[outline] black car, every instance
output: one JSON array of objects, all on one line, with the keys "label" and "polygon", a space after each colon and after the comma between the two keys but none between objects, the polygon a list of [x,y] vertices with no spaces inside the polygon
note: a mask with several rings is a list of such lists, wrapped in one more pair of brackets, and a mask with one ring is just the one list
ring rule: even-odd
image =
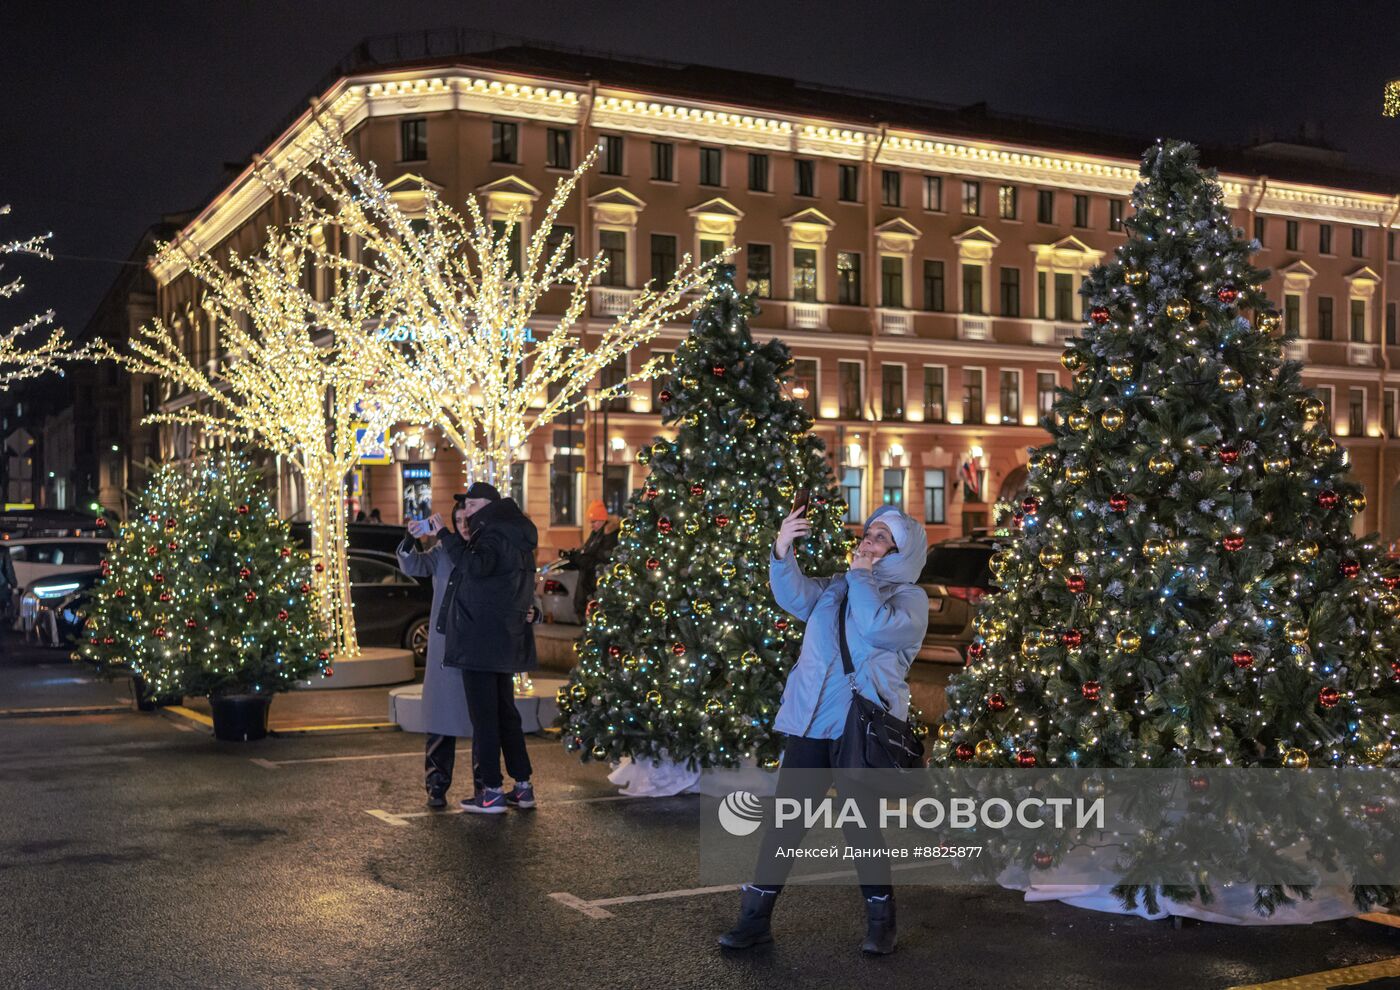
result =
[{"label": "black car", "polygon": [[929,595],[929,622],[923,645],[917,656],[918,660],[946,662],[961,664],[965,662],[967,648],[974,639],[973,621],[978,604],[983,596],[994,590],[988,562],[998,546],[988,537],[975,536],[939,542],[930,548],[919,582]]}]

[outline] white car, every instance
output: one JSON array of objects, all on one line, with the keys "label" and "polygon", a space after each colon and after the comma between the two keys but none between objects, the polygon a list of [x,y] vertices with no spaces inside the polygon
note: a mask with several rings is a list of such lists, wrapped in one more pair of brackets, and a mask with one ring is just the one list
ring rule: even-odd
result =
[{"label": "white car", "polygon": [[2,545],[8,549],[13,563],[18,586],[23,589],[40,579],[61,574],[91,569],[100,564],[106,552],[108,539],[97,537],[21,537],[4,540]]}]

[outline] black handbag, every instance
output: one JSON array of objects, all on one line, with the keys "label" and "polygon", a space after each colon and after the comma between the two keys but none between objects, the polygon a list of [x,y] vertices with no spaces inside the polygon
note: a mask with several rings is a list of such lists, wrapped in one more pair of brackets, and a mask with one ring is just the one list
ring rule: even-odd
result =
[{"label": "black handbag", "polygon": [[852,701],[837,749],[836,768],[849,770],[892,769],[903,771],[920,770],[926,766],[923,743],[913,732],[908,722],[895,718],[884,705],[867,699],[857,691],[854,668],[846,636],[846,617],[847,601],[842,601],[838,614],[839,637],[843,668],[852,692]]}]

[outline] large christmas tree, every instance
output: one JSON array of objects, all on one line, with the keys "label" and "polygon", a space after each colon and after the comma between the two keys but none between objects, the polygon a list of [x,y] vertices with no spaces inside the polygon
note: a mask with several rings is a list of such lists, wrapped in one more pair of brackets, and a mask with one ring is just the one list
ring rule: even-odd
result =
[{"label": "large christmas tree", "polygon": [[937,757],[1001,766],[1276,767],[1367,765],[1389,761],[1400,689],[1397,580],[1373,541],[1352,536],[1353,521],[1366,504],[1360,487],[1346,477],[1346,455],[1331,436],[1322,401],[1300,385],[1299,364],[1281,360],[1280,320],[1260,288],[1268,273],[1250,264],[1251,246],[1231,223],[1221,188],[1186,143],[1160,143],[1145,154],[1125,244],[1084,282],[1088,326],[1061,357],[1074,376],[1073,388],[1060,393],[1048,423],[1053,442],[1033,452],[1029,493],[1017,514],[1020,536],[994,556],[992,568],[1001,591],[985,600],[971,667],[953,679]]},{"label": "large christmas tree", "polygon": [[239,457],[222,455],[190,468],[165,465],[154,474],[103,562],[103,579],[95,590],[78,656],[106,668],[128,666],[144,679],[152,696],[277,692],[291,689],[297,680],[329,674],[330,641],[315,606],[308,553],[294,545],[287,526],[270,503],[262,476]]},{"label": "large christmas tree", "polygon": [[754,304],[735,289],[733,266],[719,267],[688,339],[680,343],[661,397],[663,423],[676,426],[676,439],[658,439],[637,456],[651,471],[644,488],[633,494],[612,565],[601,580],[578,650],[580,662],[559,697],[565,745],[586,760],[665,759],[696,768],[733,766],[750,757],[771,764],[780,749],[771,729],[787,671],[798,655],[803,627],[776,607],[768,588],[768,565],[775,533],[800,490],[811,491],[812,536],[797,547],[798,560],[808,574],[827,575],[842,567],[850,543],[841,521],[847,508],[834,489],[822,442],[808,433],[812,422],[800,404],[784,395],[782,380],[792,365],[789,349],[779,341],[755,345],[748,324]]}]

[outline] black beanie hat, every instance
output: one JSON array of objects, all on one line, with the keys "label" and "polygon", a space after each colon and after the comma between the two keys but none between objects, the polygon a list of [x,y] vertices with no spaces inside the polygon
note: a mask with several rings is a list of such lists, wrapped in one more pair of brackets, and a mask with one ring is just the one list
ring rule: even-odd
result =
[{"label": "black beanie hat", "polygon": [[471,485],[462,498],[469,499],[487,499],[491,501],[501,500],[501,496],[498,490],[493,486],[487,483],[478,481]]}]

